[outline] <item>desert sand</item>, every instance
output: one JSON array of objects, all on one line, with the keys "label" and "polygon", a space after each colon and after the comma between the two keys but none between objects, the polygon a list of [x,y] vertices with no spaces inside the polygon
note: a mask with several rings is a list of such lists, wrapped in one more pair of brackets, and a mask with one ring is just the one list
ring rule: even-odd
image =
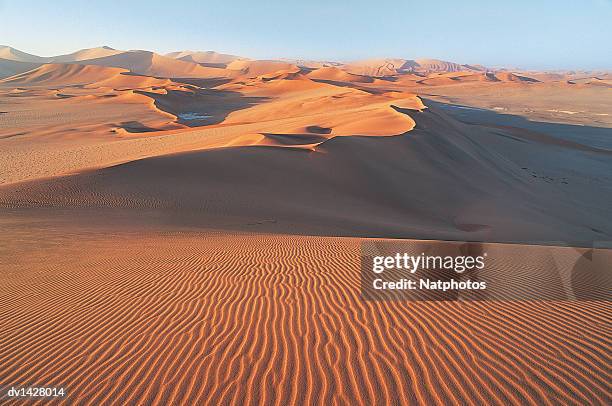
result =
[{"label": "desert sand", "polygon": [[[425,240],[478,241],[497,257],[496,273],[518,272],[526,283],[541,285],[542,274],[552,263],[597,255],[609,258],[612,238],[612,99],[609,74],[506,71],[429,59],[382,59],[351,62],[264,61],[213,52],[181,51],[168,54],[100,47],[54,57],[39,57],[4,46],[0,51],[0,307],[0,384],[36,382],[67,387],[71,401],[89,404],[121,403],[378,404],[610,404],[611,311],[609,297],[592,295],[578,282],[574,300],[447,302],[365,301],[360,295],[360,248],[372,238],[418,246]],[[597,282],[604,292],[612,281],[604,274]]]},{"label": "desert sand", "polygon": [[[15,238],[4,245],[2,290],[0,348],[3,381],[44,382],[65,386],[76,398],[95,405],[107,402],[176,404],[227,403],[383,404],[396,402],[430,404],[605,404],[609,399],[610,301],[562,302],[366,302],[359,296],[359,239],[224,232],[163,227],[123,222],[108,226],[109,218],[91,218],[89,227],[62,216],[58,222],[40,211],[37,216],[3,218],[3,230]],[[538,258],[538,247],[525,248],[492,244],[486,249],[506,253],[506,267],[522,255]],[[528,260],[532,275],[547,264]]]}]

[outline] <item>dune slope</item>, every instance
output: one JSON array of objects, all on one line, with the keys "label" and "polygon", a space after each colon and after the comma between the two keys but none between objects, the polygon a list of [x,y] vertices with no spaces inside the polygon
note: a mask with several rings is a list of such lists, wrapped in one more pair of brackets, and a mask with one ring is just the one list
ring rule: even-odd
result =
[{"label": "dune slope", "polygon": [[1,79],[32,70],[40,66],[40,63],[32,62],[26,62],[16,61],[5,59],[0,58],[0,79]]},{"label": "dune slope", "polygon": [[[610,302],[445,302],[365,301],[360,297],[359,239],[302,237],[140,229],[108,226],[73,226],[70,222],[49,223],[49,216],[31,223],[20,223],[19,216],[3,217],[2,245],[9,249],[0,266],[0,379],[4,382],[39,382],[67,387],[69,403],[177,404],[228,403],[385,404],[608,404],[610,399]],[[497,254],[499,270],[515,271],[516,249],[525,255],[533,273],[548,266],[547,257],[534,248],[497,245],[486,249]]]},{"label": "dune slope", "polygon": [[44,64],[38,68],[0,80],[0,86],[56,86],[60,85],[67,86],[76,86],[106,80],[121,73],[128,72],[124,69],[88,65],[66,64]]},{"label": "dune slope", "polygon": [[[603,177],[610,169],[608,151],[577,150],[545,136],[520,139],[521,133],[500,134],[481,127],[464,125],[434,108],[421,112],[396,108],[413,117],[416,127],[405,135],[396,137],[333,137],[307,149],[292,148],[239,146],[144,159],[75,176],[6,186],[0,192],[0,204],[5,207],[30,207],[34,206],[151,208],[190,213],[193,222],[223,224],[227,218],[237,227],[264,219],[273,221],[268,225],[272,231],[295,233],[320,233],[325,230],[336,235],[381,236],[500,241],[563,241],[589,244],[612,235],[609,202],[612,191],[603,187],[595,193],[586,182],[598,171]],[[550,160],[562,162],[570,157],[589,170],[583,174],[577,171],[569,177],[542,179],[535,175],[542,164],[536,153],[530,160],[524,156],[540,148],[548,149]],[[282,135],[271,133],[270,138],[281,137],[291,141],[291,134]]]}]

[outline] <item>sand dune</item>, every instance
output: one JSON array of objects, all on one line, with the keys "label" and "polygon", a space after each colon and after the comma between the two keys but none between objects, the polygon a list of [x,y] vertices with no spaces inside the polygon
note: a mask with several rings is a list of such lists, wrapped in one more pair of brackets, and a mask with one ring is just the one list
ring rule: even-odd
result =
[{"label": "sand dune", "polygon": [[29,54],[19,50],[6,46],[0,46],[0,58],[16,61],[40,63],[61,63],[81,61],[109,56],[124,52],[106,46],[84,49],[68,54],[55,56],[45,57]]},{"label": "sand dune", "polygon": [[[15,76],[8,81],[0,81],[0,99],[10,101],[1,109],[0,120],[1,166],[0,183],[35,176],[52,176],[63,172],[96,166],[101,162],[108,162],[98,147],[114,149],[112,144],[125,137],[142,136],[147,132],[185,127],[176,122],[176,116],[160,110],[155,105],[155,100],[133,89],[152,91],[157,85],[174,89],[175,84],[166,85],[166,81],[148,77],[124,75],[127,71],[123,69],[94,66],[59,65],[44,65],[28,74]],[[138,157],[131,152],[124,151],[129,157]],[[116,153],[121,153],[121,147],[116,145]]]},{"label": "sand dune", "polygon": [[[599,139],[609,139],[603,132],[612,126],[612,116],[609,112],[612,102],[612,96],[606,87],[588,84],[568,84],[558,81],[551,82],[543,80],[539,83],[526,81],[508,81],[470,80],[468,76],[450,83],[437,86],[425,85],[421,87],[418,81],[397,84],[399,88],[406,88],[415,93],[447,103],[484,109],[493,112],[503,113],[511,122],[520,123],[522,117],[536,123],[556,123],[572,125],[564,129],[561,125],[555,129],[558,134],[572,138],[572,133],[577,135],[584,132],[589,135],[578,136],[588,142],[599,143]],[[602,129],[602,136],[592,135],[590,128],[598,132],[597,127]],[[493,115],[492,118],[497,121],[504,118]],[[513,119],[507,115],[514,115]]]},{"label": "sand dune", "polygon": [[[396,135],[410,130],[415,123],[409,117],[396,111],[392,106],[423,108],[420,100],[412,95],[373,95],[366,92],[315,82],[302,76],[292,79],[263,80],[254,78],[253,85],[233,83],[211,90],[178,89],[173,85],[163,92],[137,91],[113,91],[97,87],[107,83],[97,82],[77,91],[67,90],[63,94],[77,93],[71,97],[59,99],[53,93],[54,103],[24,94],[19,97],[30,106],[28,112],[10,111],[5,115],[8,126],[4,131],[0,128],[0,136],[7,137],[3,144],[10,153],[2,157],[5,170],[0,180],[4,182],[13,182],[34,177],[58,175],[81,168],[100,167],[141,157],[200,148],[215,148],[230,145],[270,144],[275,139],[280,140],[279,145],[287,145],[286,137],[271,137],[264,134],[310,134],[328,138],[341,135]],[[205,125],[213,122],[222,122],[223,127],[207,129],[191,134],[180,133],[160,135],[160,139],[125,143],[115,135],[128,135],[120,129],[126,129],[130,136],[150,136],[151,131],[177,128],[183,125]],[[81,128],[90,134],[86,140],[71,137],[75,130]],[[19,121],[23,129],[21,135],[17,136],[9,120]],[[53,144],[37,143],[36,138],[44,135]],[[78,151],[79,160],[65,159],[73,154]],[[79,109],[88,106],[86,114],[79,114]],[[24,167],[26,161],[38,163]],[[119,79],[126,75],[121,74],[114,77]],[[112,82],[114,89],[118,83]]]},{"label": "sand dune", "polygon": [[587,78],[572,79],[567,81],[567,83],[574,84],[584,84],[597,86],[608,87],[612,87],[612,79],[608,79],[597,77],[585,77]]},{"label": "sand dune", "polygon": [[402,73],[417,72],[421,73],[444,72],[475,71],[481,71],[486,69],[476,65],[463,65],[451,62],[434,59],[419,59],[415,60],[399,59],[368,59],[370,60],[355,61],[342,66],[342,68],[348,72],[368,76],[381,76],[394,75]]},{"label": "sand dune", "polygon": [[306,75],[312,79],[319,79],[335,81],[344,82],[369,83],[373,82],[375,80],[368,76],[358,75],[349,73],[342,70],[336,67],[321,67],[323,68],[316,69]]},{"label": "sand dune", "polygon": [[281,71],[298,72],[299,68],[295,65],[287,62],[259,60],[236,60],[231,62],[227,65],[227,69],[234,71],[238,71],[243,75],[250,77],[254,77]]},{"label": "sand dune", "polygon": [[140,75],[130,74],[126,71],[122,71],[93,83],[88,86],[92,88],[107,87],[119,90],[135,90],[157,88],[175,88],[180,86],[168,79],[161,79],[153,77]]},{"label": "sand dune", "polygon": [[[79,169],[98,168],[139,158],[199,149],[203,151],[136,162],[103,170],[99,174],[84,174],[76,177],[4,188],[0,193],[4,207],[37,205],[172,208],[182,207],[214,217],[226,215],[251,218],[281,216],[287,229],[310,231],[309,225],[338,222],[337,231],[349,235],[367,235],[475,239],[489,238],[500,241],[550,240],[554,236],[580,241],[594,241],[611,233],[607,219],[607,189],[595,194],[586,186],[590,178],[605,179],[609,167],[602,162],[607,156],[606,149],[587,147],[580,142],[562,143],[548,135],[528,132],[523,129],[466,125],[437,109],[427,109],[415,95],[397,90],[377,92],[310,79],[318,73],[343,78],[350,74],[331,67],[304,74],[289,69],[254,77],[240,78],[209,91],[161,81],[162,90],[93,97],[92,112],[99,111],[104,118],[122,114],[120,110],[108,110],[113,106],[129,107],[139,112],[139,119],[100,123],[94,129],[100,136],[112,130],[115,134],[145,136],[152,131],[216,123],[220,128],[203,129],[188,135],[182,132],[165,134],[153,142],[109,143],[100,138],[90,146],[78,145],[82,162],[70,164],[33,165],[27,170],[20,169],[31,145],[12,137],[6,146],[15,145],[12,156],[5,157],[5,184],[47,175],[55,176]],[[231,190],[219,183],[222,178],[195,177],[188,185],[199,184],[198,189],[174,190],[178,185],[171,182],[159,194],[151,193],[162,180],[148,175],[162,171],[166,176],[190,178],[182,173],[215,173],[221,161],[242,162],[235,171],[225,169]],[[258,187],[250,178],[237,175],[249,167],[258,167],[276,193],[266,193],[257,205],[242,205],[250,199],[241,193]],[[536,151],[559,160],[579,160],[588,171],[565,172],[533,157]],[[118,88],[115,79],[135,80],[136,84],[156,85],[146,78],[128,75],[118,69],[105,85]],[[409,189],[389,187],[388,180],[400,173],[409,181]],[[140,192],[114,187],[137,174],[132,183],[147,186]],[[430,76],[455,82],[473,74],[461,72]],[[359,185],[339,168],[355,168],[354,173],[369,174]],[[67,114],[83,102],[77,97],[60,101]],[[206,196],[211,189],[223,202],[221,206],[210,205]],[[391,140],[366,140],[354,136],[390,136],[407,134]],[[340,206],[356,207],[338,219],[331,218]],[[439,201],[443,192],[442,206],[423,209],[421,201]],[[110,74],[109,68],[87,66],[84,71]],[[356,206],[352,199],[361,189],[368,197]],[[543,213],[539,206],[558,198],[556,206]],[[381,162],[377,167],[368,164],[367,155]],[[539,172],[549,172],[543,184]],[[311,184],[305,196],[301,184]],[[67,152],[77,147],[62,143]],[[265,71],[279,67],[265,63]],[[320,197],[329,195],[331,199],[323,204]],[[53,190],[71,190],[68,196]],[[286,165],[289,169],[279,172],[275,168]],[[105,81],[92,83],[92,87],[104,85]],[[71,73],[78,65],[66,65]],[[47,126],[44,131],[62,131]],[[396,82],[379,81],[392,87]],[[230,146],[234,149],[210,150]],[[172,172],[175,165],[182,174]],[[446,201],[456,202],[450,209]],[[212,106],[227,106],[226,111]],[[357,83],[376,86],[380,83]],[[288,179],[300,180],[293,185]]]},{"label": "sand dune", "polygon": [[342,65],[342,69],[350,73],[359,75],[379,77],[384,76],[397,74],[399,70],[407,70],[416,65],[416,61],[410,61],[403,59],[368,59],[366,60],[356,61]]},{"label": "sand dune", "polygon": [[206,66],[219,67],[226,67],[230,63],[236,60],[245,59],[238,56],[214,52],[215,51],[179,51],[166,54],[165,56],[176,59],[179,59],[184,61],[198,63]]},{"label": "sand dune", "polygon": [[0,79],[1,79],[32,70],[41,65],[39,63],[31,62],[22,62],[5,59],[0,59]]},{"label": "sand dune", "polygon": [[[226,404],[230,403],[275,404],[610,404],[610,249],[612,237],[612,156],[609,75],[574,72],[551,77],[518,71],[494,71],[437,60],[381,59],[351,63],[245,60],[222,54],[184,51],[163,56],[147,51],[118,51],[101,47],[49,59],[0,47],[0,72],[11,76],[0,81],[0,319],[0,382],[66,386],[69,404]],[[446,241],[478,241],[470,246],[489,255],[493,281],[509,281],[497,292],[528,295],[536,301],[367,301],[361,291],[360,256],[368,246],[393,243],[417,254]],[[579,273],[576,267],[585,264],[593,272]]]},{"label": "sand dune", "polygon": [[495,74],[495,78],[502,81],[509,81],[513,82],[517,81],[522,82],[537,82],[538,80],[528,77],[508,72],[496,72]]},{"label": "sand dune", "polygon": [[3,59],[19,62],[42,63],[46,62],[46,58],[30,54],[16,49],[8,46],[0,45],[0,58]]},{"label": "sand dune", "polygon": [[[297,133],[308,132],[307,128],[322,128],[328,130],[327,134],[332,136],[343,135],[397,135],[413,129],[414,123],[411,118],[398,112],[392,105],[416,109],[424,108],[420,100],[411,94],[374,95],[364,91],[316,82],[305,76],[298,76],[288,80],[284,79],[263,81],[256,86],[236,83],[220,86],[219,89],[224,89],[238,91],[246,95],[265,97],[268,101],[248,109],[236,111],[228,115],[225,124],[275,121],[273,131],[277,133]],[[279,116],[284,119],[278,120]]]},{"label": "sand dune", "polygon": [[69,86],[78,86],[106,80],[128,71],[124,69],[87,65],[65,64],[45,64],[37,68],[11,77],[0,80],[0,86],[10,85],[15,86],[56,86],[60,85]]},{"label": "sand dune", "polygon": [[[2,266],[0,312],[4,314],[0,336],[0,378],[4,382],[46,382],[67,387],[70,402],[141,404],[264,403],[380,404],[605,404],[609,401],[610,301],[565,302],[446,302],[364,301],[360,295],[359,254],[364,240],[209,232],[150,230],[150,223],[123,231],[106,225],[77,226],[73,221],[61,221],[61,229],[47,218],[29,224],[18,216],[1,217],[3,246],[9,249]],[[547,268],[548,254],[537,247],[486,245],[487,251],[497,253],[501,269],[515,262],[519,249],[532,271]],[[572,248],[556,248],[557,256],[572,255]],[[418,247],[419,241],[406,241],[407,246]],[[19,242],[9,239],[19,234]]]},{"label": "sand dune", "polygon": [[284,58],[280,61],[285,61],[306,69],[317,69],[327,67],[337,67],[343,65],[343,63],[337,61],[321,60],[297,59],[286,59]]},{"label": "sand dune", "polygon": [[454,72],[440,73],[433,74],[424,79],[418,80],[418,84],[423,84],[437,86],[456,84],[463,82],[473,82],[477,81],[484,82],[510,82],[533,83],[538,82],[538,80],[528,77],[508,72],[497,72],[475,73],[471,71],[452,71]]},{"label": "sand dune", "polygon": [[231,74],[224,69],[205,67],[198,64],[184,61],[162,56],[148,51],[128,51],[112,55],[88,60],[86,64],[113,67],[117,67],[126,69],[134,73],[167,78],[182,78],[199,77],[203,78],[212,77],[226,77]]},{"label": "sand dune", "polygon": [[[436,76],[426,78],[418,81],[419,84],[430,85],[435,86],[452,85],[458,82],[456,81],[465,79],[465,77],[458,77],[440,76],[436,75]],[[480,76],[475,80],[480,80]]]},{"label": "sand dune", "polygon": [[114,49],[107,46],[103,46],[101,47],[83,49],[70,54],[55,56],[49,58],[51,63],[58,63],[77,62],[106,57],[123,53],[124,51]]},{"label": "sand dune", "polygon": [[481,70],[481,68],[476,66],[467,65],[463,65],[456,63],[434,59],[416,59],[416,63],[418,64],[416,71],[431,72],[458,72],[468,70],[472,71],[477,70]]},{"label": "sand dune", "polygon": [[[260,137],[241,138],[244,147],[232,142],[232,137],[257,133],[242,126],[237,133],[225,128],[224,141],[218,140],[216,146],[234,145],[227,148],[145,159],[77,176],[6,186],[0,191],[0,202],[3,207],[105,207],[180,210],[204,221],[217,223],[237,219],[246,223],[264,219],[276,219],[272,231],[310,234],[330,230],[336,235],[422,237],[435,239],[505,241],[573,241],[579,244],[590,244],[612,234],[608,202],[612,197],[607,189],[591,190],[587,181],[594,176],[604,179],[609,171],[608,151],[584,150],[558,144],[554,138],[541,134],[543,138],[523,137],[520,132],[464,125],[436,109],[415,110],[396,107],[393,111],[409,133],[401,137],[336,137],[336,132],[357,134],[356,127],[380,129],[378,112],[369,118],[358,110],[343,125],[343,113],[329,117],[340,125],[335,127],[309,113],[307,122],[302,117],[288,118],[285,123],[276,121],[266,132],[264,123],[258,123]],[[552,163],[570,159],[581,164],[572,173],[563,171],[537,157],[546,149]],[[293,144],[306,143],[305,149],[286,149],[292,133],[298,134]],[[274,136],[282,148],[247,146],[254,143],[273,145]],[[304,133],[321,137],[314,146],[312,137],[303,141]],[[258,107],[245,110],[241,122]],[[540,178],[541,170],[555,175]],[[179,176],[184,183],[173,182]],[[255,202],[248,196],[259,196]]]}]

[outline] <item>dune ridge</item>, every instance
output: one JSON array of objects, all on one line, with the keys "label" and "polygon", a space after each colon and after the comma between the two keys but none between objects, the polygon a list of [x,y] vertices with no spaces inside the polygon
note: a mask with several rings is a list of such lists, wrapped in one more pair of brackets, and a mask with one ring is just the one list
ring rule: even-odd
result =
[{"label": "dune ridge", "polygon": [[55,56],[49,58],[50,62],[56,63],[83,62],[88,60],[106,57],[116,55],[122,53],[126,51],[117,50],[107,46],[83,49],[70,54]]},{"label": "dune ridge", "polygon": [[44,63],[46,60],[46,58],[27,53],[5,45],[0,45],[0,58],[2,59],[14,61],[19,62]]}]

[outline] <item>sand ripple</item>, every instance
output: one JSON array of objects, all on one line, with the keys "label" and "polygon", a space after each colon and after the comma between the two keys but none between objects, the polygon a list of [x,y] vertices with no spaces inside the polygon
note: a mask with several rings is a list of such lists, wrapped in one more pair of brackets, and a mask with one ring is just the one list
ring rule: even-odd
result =
[{"label": "sand ripple", "polygon": [[611,307],[609,302],[365,302],[359,297],[359,239],[235,234],[213,232],[197,233],[65,232],[60,233],[13,232],[5,242],[0,288],[0,382],[63,385],[69,390],[69,401],[87,404],[398,404],[610,404]]}]

